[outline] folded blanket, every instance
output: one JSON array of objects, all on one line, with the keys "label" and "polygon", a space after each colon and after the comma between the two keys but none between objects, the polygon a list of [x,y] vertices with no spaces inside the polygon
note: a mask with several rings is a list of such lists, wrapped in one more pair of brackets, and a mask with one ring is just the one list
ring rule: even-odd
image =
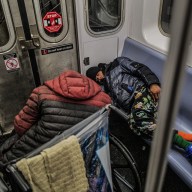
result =
[{"label": "folded blanket", "polygon": [[23,159],[16,163],[16,165],[20,171],[21,171],[25,178],[30,184],[32,188],[33,192],[86,192],[88,189],[88,182],[86,177],[86,173],[83,159],[80,147],[77,138],[74,136],[72,136],[67,139],[62,141],[54,146],[50,148],[43,150],[40,155],[35,156],[27,159]]}]

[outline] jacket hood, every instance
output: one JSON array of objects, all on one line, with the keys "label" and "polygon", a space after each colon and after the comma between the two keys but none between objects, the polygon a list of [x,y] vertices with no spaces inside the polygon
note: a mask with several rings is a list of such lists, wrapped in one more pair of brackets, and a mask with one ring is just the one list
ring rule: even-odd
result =
[{"label": "jacket hood", "polygon": [[57,77],[52,80],[49,80],[44,83],[45,85],[55,92],[65,97],[66,98],[68,98],[76,100],[85,100],[90,98],[96,95],[101,91],[101,87],[95,82],[87,77],[75,71],[71,71],[71,70],[63,73]]}]

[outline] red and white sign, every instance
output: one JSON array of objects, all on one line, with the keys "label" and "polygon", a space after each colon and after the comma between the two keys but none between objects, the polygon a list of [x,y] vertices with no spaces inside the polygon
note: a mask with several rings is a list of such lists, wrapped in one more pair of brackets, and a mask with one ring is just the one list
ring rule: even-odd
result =
[{"label": "red and white sign", "polygon": [[62,19],[61,15],[56,12],[47,12],[43,19],[43,25],[44,29],[45,29],[51,33],[56,32],[58,32],[61,27],[62,27],[63,23],[62,24]]},{"label": "red and white sign", "polygon": [[2,56],[4,57],[4,61],[7,71],[11,71],[20,69],[20,66],[19,61],[16,55],[16,53],[12,53],[14,54],[9,54]]}]

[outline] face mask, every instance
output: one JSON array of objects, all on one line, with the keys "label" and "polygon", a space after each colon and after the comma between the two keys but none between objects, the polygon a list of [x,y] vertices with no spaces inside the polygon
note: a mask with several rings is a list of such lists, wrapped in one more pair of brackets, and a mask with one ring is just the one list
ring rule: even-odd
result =
[{"label": "face mask", "polygon": [[99,81],[96,82],[100,85],[104,85],[105,79],[104,77],[103,79],[102,79]]}]

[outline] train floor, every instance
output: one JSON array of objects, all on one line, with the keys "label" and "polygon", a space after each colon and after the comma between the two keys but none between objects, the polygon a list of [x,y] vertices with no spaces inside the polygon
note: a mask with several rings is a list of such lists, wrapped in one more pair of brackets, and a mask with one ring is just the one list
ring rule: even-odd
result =
[{"label": "train floor", "polygon": [[[130,131],[127,124],[123,119],[113,112],[110,113],[109,123],[109,127],[110,133],[116,136],[126,147],[131,153],[136,162],[138,166],[138,170],[139,170],[141,176],[142,188],[144,189],[145,182],[146,178],[146,173],[148,161],[149,160],[150,148],[143,140]],[[175,173],[174,173],[168,165],[167,169],[166,174],[164,181],[164,184],[162,190],[162,192],[191,192],[191,188],[190,190]],[[130,192],[133,191],[123,186],[121,187],[122,191],[123,192]],[[123,170],[123,174],[125,174],[125,177],[129,177],[130,181],[132,178],[131,179],[132,176],[128,173],[126,173],[126,170]]]}]

